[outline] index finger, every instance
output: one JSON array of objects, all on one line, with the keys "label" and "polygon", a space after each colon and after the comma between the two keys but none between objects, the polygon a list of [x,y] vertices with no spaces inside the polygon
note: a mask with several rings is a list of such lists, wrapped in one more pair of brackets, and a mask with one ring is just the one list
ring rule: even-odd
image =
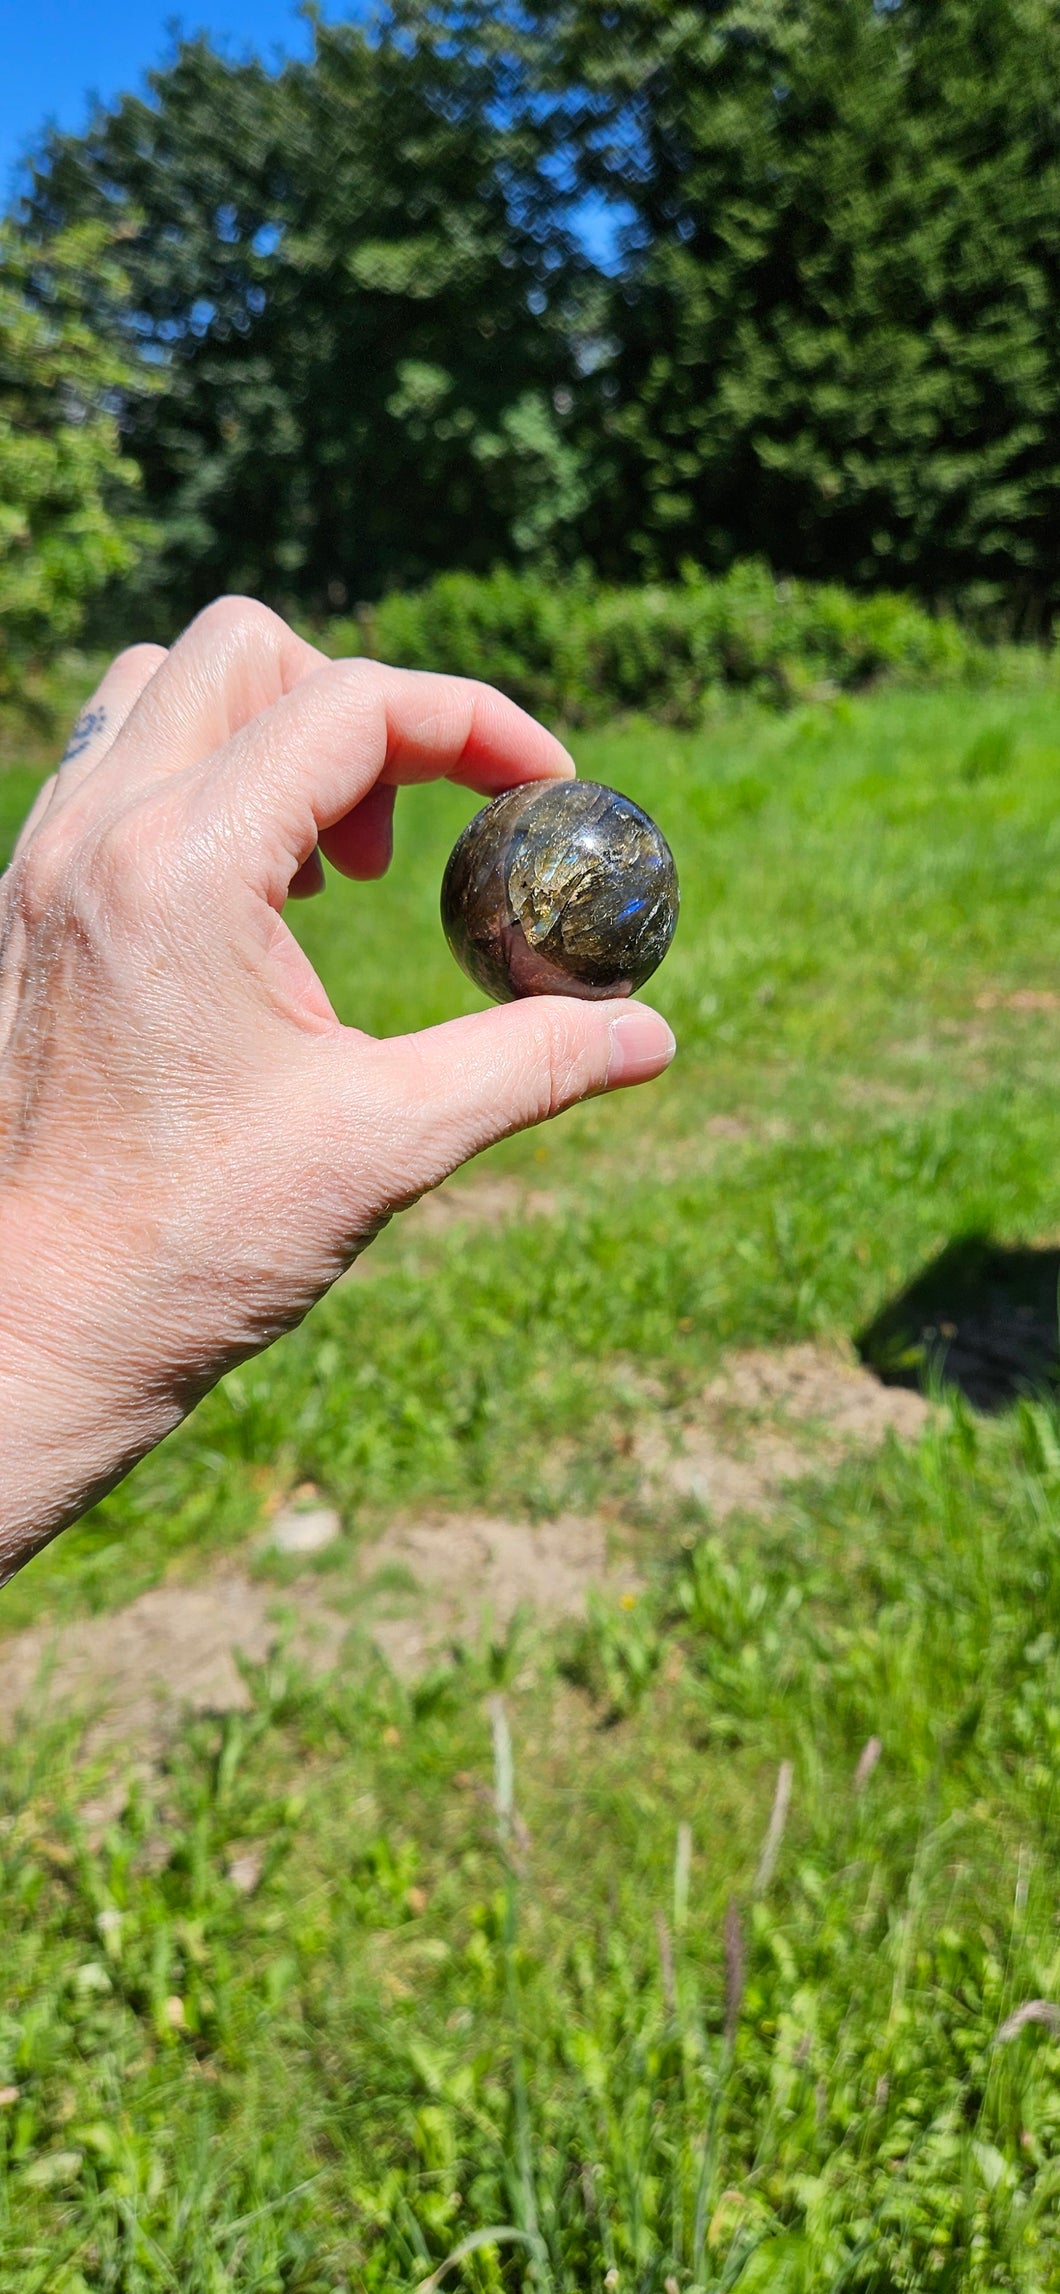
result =
[{"label": "index finger", "polygon": [[342,661],[328,664],[247,724],[203,768],[202,793],[237,834],[243,851],[265,863],[271,899],[284,869],[281,899],[292,874],[309,855],[321,834],[345,819],[377,783],[396,786],[446,777],[488,796],[527,780],[571,777],[575,768],[564,745],[508,698],[485,684],[435,673],[403,670],[372,662]]},{"label": "index finger", "polygon": [[479,681],[438,672],[409,670],[366,659],[342,661],[331,665],[354,681],[364,716],[385,732],[385,752],[376,778],[392,786],[407,785],[444,777],[488,795],[515,784],[510,766],[518,762],[517,778],[571,777],[575,769],[568,752],[553,734],[496,688]]}]

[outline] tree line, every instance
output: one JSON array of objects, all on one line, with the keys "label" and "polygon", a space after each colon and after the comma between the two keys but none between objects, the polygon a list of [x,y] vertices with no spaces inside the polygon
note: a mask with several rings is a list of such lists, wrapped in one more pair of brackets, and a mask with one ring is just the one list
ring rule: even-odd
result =
[{"label": "tree line", "polygon": [[[58,272],[69,300],[71,243],[82,248],[77,326],[91,335],[109,388],[74,413],[109,425],[104,493],[132,462],[154,538],[137,582],[140,611],[163,629],[220,587],[242,587],[307,614],[338,611],[447,568],[590,567],[606,580],[661,580],[759,555],[781,573],[895,588],[1004,617],[1017,630],[1047,626],[1060,589],[1060,18],[1056,0],[393,0],[369,26],[315,23],[312,56],[276,71],[184,41],[140,94],[96,110],[85,133],[44,139],[6,243],[21,299],[46,324]],[[17,412],[0,342],[0,536],[7,436],[27,421],[25,372]]]}]

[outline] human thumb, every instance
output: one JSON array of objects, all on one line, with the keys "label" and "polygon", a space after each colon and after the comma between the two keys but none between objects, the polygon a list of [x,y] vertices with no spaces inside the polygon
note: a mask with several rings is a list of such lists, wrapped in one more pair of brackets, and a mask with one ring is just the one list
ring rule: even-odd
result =
[{"label": "human thumb", "polygon": [[[648,1006],[625,1000],[598,1002],[542,996],[461,1018],[420,1033],[372,1045],[375,1089],[379,1094],[402,1183],[411,1193],[432,1186],[485,1146],[603,1091],[651,1080],[669,1065],[677,1046],[666,1021]],[[358,1066],[366,1047],[359,1038]]]}]

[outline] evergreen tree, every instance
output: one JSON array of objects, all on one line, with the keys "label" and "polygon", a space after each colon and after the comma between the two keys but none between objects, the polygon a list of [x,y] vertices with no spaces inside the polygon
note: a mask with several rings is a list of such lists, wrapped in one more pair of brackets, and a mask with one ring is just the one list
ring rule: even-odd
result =
[{"label": "evergreen tree", "polygon": [[[97,315],[160,371],[161,390],[130,411],[128,435],[168,538],[163,573],[181,609],[226,582],[317,609],[454,566],[545,554],[627,577],[762,554],[778,569],[1007,604],[1025,628],[1049,616],[1060,591],[1060,13],[1055,0],[515,0],[394,0],[374,32],[317,25],[314,58],[275,75],[186,43],[141,98],[99,113],[85,138],[53,137],[37,171],[28,222],[41,238],[87,216],[120,240],[132,298]],[[594,267],[575,242],[587,218],[612,230],[617,260]]]},{"label": "evergreen tree", "polygon": [[622,221],[620,266],[602,327],[614,350],[589,390],[585,417],[608,485],[596,488],[590,543],[599,562],[628,573],[761,551],[779,568],[1016,600],[1026,619],[1039,616],[1057,595],[1060,431],[1060,15],[1053,0],[695,0],[528,0],[508,29],[529,97],[534,81],[552,91],[556,144],[583,190],[606,198]]},{"label": "evergreen tree", "polygon": [[385,32],[369,41],[358,28],[317,26],[314,58],[272,77],[259,64],[229,65],[202,40],[182,45],[149,94],[98,112],[86,137],[53,137],[37,169],[28,220],[43,237],[83,216],[107,222],[131,282],[131,302],[100,317],[160,368],[164,388],[133,410],[128,434],[167,540],[159,575],[170,617],[225,585],[320,609],[450,564],[481,565],[546,546],[568,528],[582,498],[581,475],[552,403],[566,378],[569,350],[553,312],[563,291],[564,254],[511,212],[505,184],[508,130],[491,120],[484,85],[459,57]]}]

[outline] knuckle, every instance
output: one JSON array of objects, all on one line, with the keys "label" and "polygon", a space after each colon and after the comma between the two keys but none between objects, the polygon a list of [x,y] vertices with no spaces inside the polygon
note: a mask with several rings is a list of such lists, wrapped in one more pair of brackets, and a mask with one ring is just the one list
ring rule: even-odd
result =
[{"label": "knuckle", "polygon": [[193,630],[207,641],[250,653],[272,646],[285,631],[283,620],[268,607],[252,597],[233,594],[220,597],[202,610],[192,625]]},{"label": "knuckle", "polygon": [[7,879],[9,896],[28,931],[36,933],[66,900],[71,870],[71,857],[68,842],[64,835],[40,828],[12,863]]},{"label": "knuckle", "polygon": [[591,1089],[594,1079],[583,1031],[577,1020],[560,1011],[554,1015],[535,1017],[534,1028],[536,1039],[533,1066],[537,1081],[537,1111],[534,1120],[548,1120],[584,1096]]},{"label": "knuckle", "polygon": [[321,684],[362,699],[366,697],[375,705],[386,692],[388,679],[391,674],[385,665],[369,657],[352,655],[340,657],[325,664],[317,674]]},{"label": "knuckle", "polygon": [[13,863],[8,878],[9,893],[29,934],[39,934],[60,919],[79,919],[87,928],[94,928],[102,916],[142,924],[145,910],[158,891],[151,839],[143,834],[144,824],[135,812],[119,812],[104,820],[85,823],[71,807],[68,814],[58,816],[54,826],[43,824]]},{"label": "knuckle", "polygon": [[109,914],[141,927],[146,913],[162,912],[166,905],[166,888],[179,874],[178,857],[183,842],[169,817],[168,807],[147,801],[113,813],[87,838],[85,854],[86,869],[97,897],[101,898]]},{"label": "knuckle", "polygon": [[328,714],[335,713],[355,723],[374,722],[385,727],[389,679],[393,675],[383,665],[365,657],[349,656],[324,663],[304,687],[308,706],[311,693],[317,707]]},{"label": "knuckle", "polygon": [[111,664],[108,675],[144,679],[153,674],[167,658],[167,650],[160,645],[143,642],[131,645],[120,651]]},{"label": "knuckle", "polygon": [[135,815],[129,812],[116,812],[102,821],[91,836],[86,839],[86,857],[93,873],[105,882],[113,879],[118,882],[137,867],[143,847],[143,841]]}]

